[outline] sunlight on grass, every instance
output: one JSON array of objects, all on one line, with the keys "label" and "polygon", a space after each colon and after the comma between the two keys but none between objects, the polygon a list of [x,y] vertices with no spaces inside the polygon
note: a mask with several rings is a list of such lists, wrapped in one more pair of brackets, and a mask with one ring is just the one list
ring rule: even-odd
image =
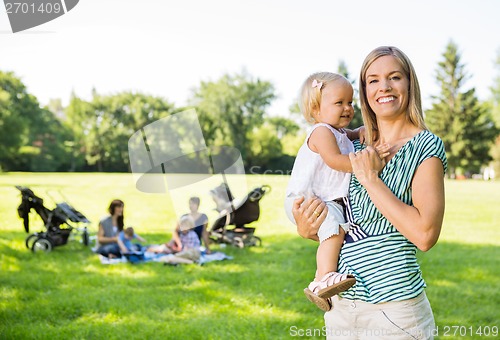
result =
[{"label": "sunlight on grass", "polygon": [[[157,263],[102,265],[96,255],[76,239],[45,254],[33,254],[24,244],[27,235],[17,214],[20,197],[15,184],[26,185],[43,198],[50,209],[55,204],[45,192],[61,190],[73,205],[91,220],[90,231],[96,233],[98,220],[104,216],[111,199],[120,198],[125,201],[125,224],[136,226],[137,232],[152,244],[169,241],[178,214],[171,200],[176,200],[182,213],[187,211],[187,198],[193,192],[186,192],[179,196],[145,194],[137,191],[130,174],[15,174],[0,174],[0,217],[0,329],[0,339],[38,338],[43,339],[117,339],[139,334],[144,339],[166,338],[171,339],[277,339],[290,338],[289,327],[320,329],[324,325],[322,312],[305,298],[303,290],[314,274],[317,243],[300,238],[283,211],[283,198],[289,177],[265,175],[245,176],[248,190],[267,183],[273,190],[262,199],[260,219],[252,224],[256,235],[262,238],[262,247],[240,248],[215,246],[211,249],[233,256],[233,260],[196,265],[172,267]],[[428,286],[426,291],[433,308],[438,326],[457,324],[471,326],[500,325],[498,288],[500,284],[500,228],[500,208],[500,182],[464,181],[446,181],[446,211],[440,240],[429,252],[418,252],[418,259]],[[213,203],[207,194],[211,187],[201,185],[195,189],[201,198],[201,210],[209,215],[209,227],[216,215]],[[30,224],[32,231],[41,231],[39,218]]]}]

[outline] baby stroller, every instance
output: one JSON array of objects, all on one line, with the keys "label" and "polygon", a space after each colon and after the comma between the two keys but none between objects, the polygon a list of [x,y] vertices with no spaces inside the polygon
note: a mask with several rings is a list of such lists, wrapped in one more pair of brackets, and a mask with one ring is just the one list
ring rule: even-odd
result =
[{"label": "baby stroller", "polygon": [[[66,202],[56,204],[56,208],[52,210],[46,208],[43,204],[43,199],[35,195],[29,188],[20,186],[15,186],[21,192],[22,200],[18,208],[19,217],[23,219],[24,229],[29,234],[29,214],[32,208],[40,216],[44,224],[46,231],[42,232],[36,232],[28,236],[25,241],[26,247],[34,252],[41,251],[47,252],[51,251],[54,247],[66,244],[72,231],[81,234],[82,242],[86,247],[89,243],[89,234],[86,226],[91,222],[83,215]],[[78,225],[83,224],[83,227],[74,227],[70,225],[69,221],[77,223]]]},{"label": "baby stroller", "polygon": [[[260,215],[260,211],[259,202],[265,194],[271,190],[270,186],[266,185],[253,189],[242,201],[237,202],[232,195],[227,185],[224,183],[219,186],[210,192],[217,205],[217,209],[219,212],[219,216],[214,223],[209,233],[209,237],[213,242],[230,244],[240,248],[247,246],[260,246],[262,242],[260,238],[254,235],[255,228],[246,226],[246,224],[257,221]],[[228,230],[227,227],[234,224],[234,228]]]}]

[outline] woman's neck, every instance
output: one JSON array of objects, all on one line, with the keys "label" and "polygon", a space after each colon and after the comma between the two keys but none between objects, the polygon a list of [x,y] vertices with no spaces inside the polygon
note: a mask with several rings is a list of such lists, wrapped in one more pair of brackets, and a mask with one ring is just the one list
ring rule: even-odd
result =
[{"label": "woman's neck", "polygon": [[400,120],[388,122],[387,121],[377,122],[378,124],[379,135],[378,136],[378,142],[382,144],[385,143],[392,145],[396,144],[400,141],[410,139],[421,130],[409,122],[405,120]]}]

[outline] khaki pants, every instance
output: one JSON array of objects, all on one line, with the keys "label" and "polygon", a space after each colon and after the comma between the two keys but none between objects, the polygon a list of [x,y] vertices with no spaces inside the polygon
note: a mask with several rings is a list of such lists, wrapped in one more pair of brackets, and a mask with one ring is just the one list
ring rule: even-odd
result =
[{"label": "khaki pants", "polygon": [[327,339],[388,339],[392,340],[407,339],[433,339],[433,334],[435,327],[432,311],[428,300],[424,292],[413,299],[375,304],[354,300],[343,299],[336,296],[332,297],[333,309],[324,314]]}]

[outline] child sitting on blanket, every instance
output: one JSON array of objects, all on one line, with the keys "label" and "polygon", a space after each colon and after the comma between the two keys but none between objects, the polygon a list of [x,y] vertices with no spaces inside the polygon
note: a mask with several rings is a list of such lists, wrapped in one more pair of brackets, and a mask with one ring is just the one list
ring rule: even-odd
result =
[{"label": "child sitting on blanket", "polygon": [[124,254],[134,253],[141,250],[142,248],[141,244],[136,244],[132,243],[132,240],[136,239],[141,242],[147,242],[143,238],[136,234],[133,227],[128,227],[119,233],[118,237],[117,242],[120,248],[121,253]]},{"label": "child sitting on blanket", "polygon": [[194,229],[195,225],[194,219],[188,215],[183,215],[179,221],[179,229],[180,231],[178,239],[174,237],[167,243],[155,248],[150,248],[149,251],[166,254],[175,254],[176,259],[167,258],[166,262],[185,263],[193,263],[194,261],[198,261],[201,255],[200,249],[201,243]]}]

